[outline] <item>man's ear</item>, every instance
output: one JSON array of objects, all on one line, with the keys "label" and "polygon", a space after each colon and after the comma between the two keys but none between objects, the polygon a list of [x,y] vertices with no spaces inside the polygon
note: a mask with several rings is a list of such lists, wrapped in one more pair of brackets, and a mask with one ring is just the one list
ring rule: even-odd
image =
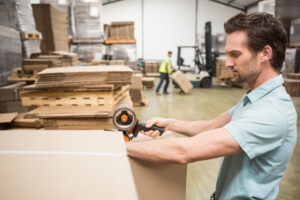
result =
[{"label": "man's ear", "polygon": [[273,51],[272,53],[272,48],[268,45],[267,45],[262,49],[261,53],[262,57],[261,56],[261,61],[264,62],[270,61],[272,59]]}]

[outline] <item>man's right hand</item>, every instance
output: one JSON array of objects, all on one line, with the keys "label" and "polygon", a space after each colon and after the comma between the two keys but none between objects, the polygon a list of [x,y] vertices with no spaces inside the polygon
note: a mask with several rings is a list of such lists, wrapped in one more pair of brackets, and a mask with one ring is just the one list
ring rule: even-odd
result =
[{"label": "man's right hand", "polygon": [[[169,128],[170,123],[171,119],[166,118],[162,118],[156,117],[157,118],[152,118],[152,119],[146,122],[146,126],[147,128],[151,128],[153,125],[157,125],[156,126],[165,128],[165,130],[166,132]],[[149,131],[146,132],[142,131],[140,132],[148,136],[153,138],[157,138],[160,134],[158,130],[154,131],[153,130]]]}]

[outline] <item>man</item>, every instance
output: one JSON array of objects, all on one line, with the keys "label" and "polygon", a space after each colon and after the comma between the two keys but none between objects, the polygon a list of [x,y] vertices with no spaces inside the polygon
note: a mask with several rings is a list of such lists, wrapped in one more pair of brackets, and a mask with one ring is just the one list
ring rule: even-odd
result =
[{"label": "man", "polygon": [[[243,83],[247,82],[250,89],[236,106],[212,120],[206,121],[184,121],[175,119],[155,118],[148,122],[148,127],[155,125],[164,127],[168,130],[184,134],[190,137],[155,140],[144,142],[127,142],[128,155],[141,159],[158,162],[173,163],[185,163],[224,156],[219,173],[216,186],[215,199],[275,199],[279,191],[279,182],[285,172],[295,146],[297,138],[297,115],[292,102],[283,85],[283,79],[279,72],[281,70],[285,55],[286,34],[281,24],[271,15],[264,13],[254,13],[252,14],[238,14],[227,21],[224,25],[225,31],[228,35],[226,45],[227,59],[225,65],[232,70],[235,81]],[[158,137],[158,132],[149,131],[144,134],[154,137]]]},{"label": "man", "polygon": [[166,81],[165,86],[164,84],[163,94],[169,94],[167,90],[168,89],[169,81],[169,74],[173,71],[171,70],[175,68],[172,67],[171,56],[172,58],[172,51],[169,51],[168,53],[168,57],[163,60],[160,67],[159,71],[160,73],[160,81],[156,89],[156,95],[161,95],[161,93],[159,91],[164,81]]}]

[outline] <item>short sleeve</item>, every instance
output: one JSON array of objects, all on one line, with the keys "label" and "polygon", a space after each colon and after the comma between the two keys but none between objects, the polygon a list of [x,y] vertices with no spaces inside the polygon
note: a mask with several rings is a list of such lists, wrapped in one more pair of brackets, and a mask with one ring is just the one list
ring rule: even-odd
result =
[{"label": "short sleeve", "polygon": [[231,121],[224,127],[232,136],[234,139],[248,156],[251,159],[270,151],[273,150],[281,145],[285,137],[287,130],[287,122],[285,118],[282,114],[275,110],[270,108],[259,108],[261,109],[249,110],[238,117],[238,118]]},{"label": "short sleeve", "polygon": [[232,117],[235,110],[237,106],[236,104],[235,106],[234,106],[228,110],[229,115]]}]

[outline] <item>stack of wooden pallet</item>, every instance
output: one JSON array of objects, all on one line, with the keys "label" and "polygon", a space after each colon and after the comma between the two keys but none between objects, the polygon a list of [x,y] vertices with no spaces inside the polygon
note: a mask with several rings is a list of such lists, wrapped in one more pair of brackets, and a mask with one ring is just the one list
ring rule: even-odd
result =
[{"label": "stack of wooden pallet", "polygon": [[115,107],[121,104],[132,104],[128,92],[132,76],[132,70],[125,66],[112,67],[108,66],[93,66],[89,67],[72,67],[50,68],[38,73],[37,84],[25,87],[21,94],[22,104],[25,106],[37,106],[38,108],[26,113],[25,118],[38,118],[43,119],[43,126],[47,129],[113,129],[112,116]]},{"label": "stack of wooden pallet", "polygon": [[136,106],[144,106],[148,105],[148,103],[147,96],[144,95],[142,91],[143,87],[142,80],[142,74],[134,74],[132,78],[132,84],[130,90],[130,94],[132,102],[133,100],[133,105]]}]

